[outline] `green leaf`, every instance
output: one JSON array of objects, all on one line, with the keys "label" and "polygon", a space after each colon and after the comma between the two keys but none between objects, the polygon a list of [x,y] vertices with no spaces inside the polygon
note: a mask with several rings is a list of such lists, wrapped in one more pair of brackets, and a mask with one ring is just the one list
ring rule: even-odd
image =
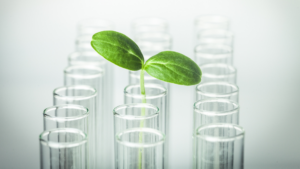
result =
[{"label": "green leaf", "polygon": [[135,71],[135,70],[139,70],[143,67],[144,61],[143,55],[139,48],[134,41],[133,41],[125,35],[121,33],[113,31],[102,31],[93,35],[91,43],[91,45],[94,49],[96,51],[102,56],[106,59],[115,64],[126,69],[127,69]]},{"label": "green leaf", "polygon": [[201,77],[202,73],[200,69],[196,63],[193,60],[186,56],[182,54],[176,52],[170,51],[165,51],[157,54],[153,56],[148,60],[147,61],[144,67],[144,68],[147,72],[149,74],[154,77],[163,81],[164,81],[181,85],[188,85],[186,86],[198,84],[201,80]]}]

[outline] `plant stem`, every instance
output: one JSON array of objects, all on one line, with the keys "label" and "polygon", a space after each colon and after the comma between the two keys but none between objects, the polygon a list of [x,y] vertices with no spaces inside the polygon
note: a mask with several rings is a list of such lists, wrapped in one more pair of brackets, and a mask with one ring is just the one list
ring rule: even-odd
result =
[{"label": "plant stem", "polygon": [[[140,74],[140,87],[142,98],[142,103],[146,103],[146,95],[144,83],[144,70],[142,67]],[[142,153],[143,149],[139,149],[139,157],[138,168],[141,169],[142,169]],[[139,135],[139,143],[142,143],[143,139],[142,141],[143,134],[142,131]],[[143,107],[141,111],[141,116],[145,116],[145,108]],[[144,120],[142,120],[140,124],[140,128],[143,128],[144,126]]]}]

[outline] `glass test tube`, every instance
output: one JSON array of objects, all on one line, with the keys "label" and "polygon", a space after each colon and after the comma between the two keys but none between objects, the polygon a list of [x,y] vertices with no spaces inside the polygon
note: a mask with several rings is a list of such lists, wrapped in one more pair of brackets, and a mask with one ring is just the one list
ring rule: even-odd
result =
[{"label": "glass test tube", "polygon": [[202,76],[201,83],[207,82],[218,81],[222,81],[232,83],[232,84],[236,84],[237,72],[236,68],[230,65],[221,63],[211,63],[207,64],[199,65],[200,68],[202,72]]},{"label": "glass test tube", "polygon": [[57,128],[42,132],[39,137],[40,143],[40,164],[41,169],[72,169],[77,168],[84,169],[88,169],[88,157],[87,138],[86,134],[80,130],[72,128]]},{"label": "glass test tube", "polygon": [[[132,103],[130,104],[125,104],[118,106],[113,110],[114,116],[114,137],[118,133],[127,129],[134,128],[150,128],[155,129],[161,131],[159,124],[159,111],[157,107],[151,104],[143,103]],[[115,154],[117,154],[117,146],[115,141]]]},{"label": "glass test tube", "polygon": [[127,129],[134,128],[140,128],[138,127],[145,128],[150,128],[155,129],[160,131],[161,130],[159,120],[159,115],[160,115],[158,107],[155,106],[151,104],[143,103],[132,103],[128,104],[125,104],[118,106],[113,110],[114,116],[114,135],[118,134],[117,133]]},{"label": "glass test tube", "polygon": [[203,15],[195,18],[195,20],[194,25],[197,32],[199,32],[203,30],[212,29],[221,29],[228,30],[229,28],[230,23],[230,19],[224,16],[216,15]]},{"label": "glass test tube", "polygon": [[[166,134],[167,136],[169,114],[168,111],[168,105],[167,92],[166,88],[160,85],[156,84],[145,84],[146,97],[146,103],[148,103],[158,107],[160,114],[159,119],[162,132]],[[135,84],[137,85],[128,85],[124,90],[124,96],[125,104],[134,103],[142,103],[142,99],[143,97],[140,93],[140,85]]]},{"label": "glass test tube", "polygon": [[95,33],[105,30],[112,30],[114,26],[112,22],[111,21],[99,18],[92,18],[88,19],[85,19],[79,22],[77,28],[77,34],[80,35],[93,35]]},{"label": "glass test tube", "polygon": [[89,113],[88,109],[83,106],[79,105],[71,104],[64,104],[66,105],[61,105],[49,107],[45,109],[43,113],[44,127],[44,131],[56,128],[75,128],[80,130],[88,134],[88,117]]},{"label": "glass test tube", "polygon": [[102,93],[103,99],[103,112],[110,112],[113,108],[112,102],[113,102],[112,94],[113,88],[113,73],[110,69],[111,66],[104,58],[94,51],[82,51],[80,52],[74,52],[70,55],[68,59],[69,61],[69,66],[87,66],[98,67],[102,69],[103,89],[103,95]]},{"label": "glass test tube", "polygon": [[240,126],[233,124],[217,123],[215,124],[209,124],[201,126],[196,130],[196,135],[194,138],[195,145],[194,150],[194,160],[193,158],[194,169],[244,169],[244,141],[245,133],[244,129]]},{"label": "glass test tube", "polygon": [[87,65],[99,67],[105,70],[106,66],[106,60],[95,51],[78,51],[70,54],[68,58],[68,62],[69,66],[82,65]]},{"label": "glass test tube", "polygon": [[163,169],[165,161],[164,147],[165,141],[165,137],[163,133],[157,130],[149,128],[131,128],[133,129],[128,129],[124,131],[117,133],[116,138],[116,152],[115,159],[116,157],[115,164],[116,168],[121,169]]},{"label": "glass test tube", "polygon": [[221,63],[231,65],[233,65],[233,58],[232,49],[230,46],[224,45],[199,45],[195,47],[195,63],[198,63],[196,64],[201,65],[211,63]]},{"label": "glass test tube", "polygon": [[[55,106],[59,108],[46,109],[44,113],[44,125],[44,129],[55,126],[55,121],[57,120],[59,121],[57,127],[64,126],[65,124],[61,122],[61,120],[56,117],[55,119],[47,117],[48,115],[55,114],[55,116],[61,116],[65,115],[70,116],[74,114],[72,111],[76,112],[73,105],[72,109],[65,109],[72,106],[70,104],[74,104],[83,106],[87,108],[89,113],[88,120],[88,131],[82,130],[88,134],[88,138],[89,160],[89,168],[93,169],[96,168],[96,151],[98,150],[96,146],[97,141],[96,134],[99,130],[96,125],[96,113],[98,112],[97,101],[97,90],[89,86],[79,85],[71,85],[69,86],[65,86],[54,89],[53,94],[53,104],[55,105],[69,104],[67,105],[63,105],[63,107]],[[72,121],[69,121],[69,116],[66,123],[68,126],[65,127],[74,127],[77,125],[77,122],[83,122],[79,119],[74,118],[74,126]],[[84,124],[78,124],[78,127],[81,126]],[[69,123],[73,125],[69,126]]]},{"label": "glass test tube", "polygon": [[134,20],[131,25],[132,34],[134,38],[133,38],[135,41],[135,35],[140,34],[138,33],[149,32],[168,32],[168,24],[166,20],[161,18],[151,17],[145,17],[143,18],[139,18]]},{"label": "glass test tube", "polygon": [[[171,50],[172,44],[172,38],[170,34],[165,32],[145,32],[137,34],[136,33],[135,41],[141,50],[144,55],[146,61],[150,57],[162,51]],[[152,51],[152,53],[149,52]]]},{"label": "glass test tube", "polygon": [[[136,42],[139,46],[144,56],[144,59],[147,60],[151,57],[163,51],[170,50],[171,50],[172,40],[171,36],[167,33],[159,32],[146,32],[138,34],[137,34],[136,38]],[[163,81],[157,79],[151,76],[146,72],[144,72],[144,78],[145,82],[143,83],[153,83],[160,84],[169,89],[169,84]],[[140,80],[140,71],[129,71],[129,84],[139,84]]]},{"label": "glass test tube", "polygon": [[237,85],[226,82],[207,82],[205,83],[200,83],[200,84],[196,86],[196,101],[212,98],[227,99],[233,101],[237,103],[239,102],[239,89]]},{"label": "glass test tube", "polygon": [[233,47],[234,37],[232,32],[227,30],[221,29],[208,29],[206,30],[205,30],[198,32],[196,39],[197,39],[197,44],[200,45],[226,45],[231,47],[232,49]]},{"label": "glass test tube", "polygon": [[[78,65],[76,66],[71,66],[67,67],[64,71],[64,75],[65,85],[87,85],[93,87],[97,90],[97,104],[98,108],[94,118],[96,129],[96,142],[100,142],[103,144],[96,144],[96,168],[110,168],[109,165],[113,165],[113,159],[111,150],[113,147],[113,115],[110,113],[104,113],[104,99],[105,101],[104,94],[103,73],[103,69],[95,66],[83,65]],[[107,164],[109,166],[104,166]]]},{"label": "glass test tube", "polygon": [[[169,83],[162,81],[151,76],[145,71],[144,72],[144,84],[157,84],[161,85],[167,89],[168,91],[169,87]],[[138,71],[129,71],[129,84],[135,85],[133,84],[139,84],[140,82],[140,70]]]},{"label": "glass test tube", "polygon": [[106,30],[112,30],[114,26],[113,27],[113,23],[107,20],[102,19],[98,19],[94,18],[95,19],[90,18],[92,19],[86,19],[79,22],[77,28],[77,33],[78,35],[75,42],[77,51],[94,51],[90,44],[93,35],[98,32]]},{"label": "glass test tube", "polygon": [[[166,88],[161,85],[157,84],[145,84],[146,99],[146,103],[153,104],[151,105],[157,106],[160,112],[159,120],[161,128],[161,130],[166,136],[165,145],[165,149],[166,153],[165,155],[166,161],[165,163],[167,167],[168,165],[168,147],[169,129],[169,113],[168,100],[168,96]],[[142,103],[143,95],[141,95],[140,90],[140,86],[139,84],[136,84],[132,85],[128,85],[124,90],[124,98],[125,104],[134,103]]]},{"label": "glass test tube", "polygon": [[193,130],[196,130],[199,126],[210,123],[226,123],[239,124],[239,107],[238,103],[226,99],[222,99],[213,98],[209,99],[206,99],[195,102],[194,107],[194,118],[193,116],[194,121],[194,125]]}]

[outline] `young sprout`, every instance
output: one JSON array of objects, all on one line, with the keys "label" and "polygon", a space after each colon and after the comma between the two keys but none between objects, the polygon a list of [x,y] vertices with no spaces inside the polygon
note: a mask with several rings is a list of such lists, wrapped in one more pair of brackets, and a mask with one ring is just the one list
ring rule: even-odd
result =
[{"label": "young sprout", "polygon": [[[164,51],[157,54],[151,57],[145,62],[143,55],[141,51],[135,42],[125,35],[121,33],[114,31],[102,31],[93,35],[91,45],[94,49],[99,54],[109,61],[121,67],[132,71],[136,71],[140,70],[140,85],[141,93],[143,97],[142,102],[146,104],[146,95],[144,83],[144,70],[150,75],[158,79],[163,81],[180,85],[187,85],[185,86],[194,85],[200,83],[201,79],[202,72],[198,66],[193,60],[186,56],[177,52],[171,51]],[[141,151],[139,154],[139,161],[138,165],[139,169],[141,169],[142,164],[141,161]],[[140,115],[145,115],[145,111],[143,109]],[[143,127],[143,122],[141,122],[140,127]],[[143,140],[140,134],[140,142]]]}]

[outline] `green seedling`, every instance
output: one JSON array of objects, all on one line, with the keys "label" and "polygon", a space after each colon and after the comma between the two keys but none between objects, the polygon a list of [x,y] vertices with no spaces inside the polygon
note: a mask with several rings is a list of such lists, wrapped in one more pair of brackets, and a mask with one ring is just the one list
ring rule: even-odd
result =
[{"label": "green seedling", "polygon": [[[146,95],[144,83],[144,70],[150,75],[158,79],[163,81],[180,85],[184,85],[188,86],[197,84],[201,81],[201,77],[202,73],[199,67],[193,60],[186,56],[177,52],[171,51],[164,51],[157,54],[151,57],[145,62],[143,55],[137,44],[127,36],[121,33],[114,31],[102,31],[93,35],[91,43],[92,48],[107,60],[121,67],[132,71],[136,71],[140,70],[140,85],[141,93],[143,97],[141,102],[146,103]],[[142,165],[141,160],[142,155],[140,151],[139,155],[139,159],[138,168],[141,169]],[[146,111],[142,110],[141,115],[144,116]],[[140,134],[139,142],[142,142],[142,135]],[[144,126],[143,122],[141,122],[140,127]]]}]

